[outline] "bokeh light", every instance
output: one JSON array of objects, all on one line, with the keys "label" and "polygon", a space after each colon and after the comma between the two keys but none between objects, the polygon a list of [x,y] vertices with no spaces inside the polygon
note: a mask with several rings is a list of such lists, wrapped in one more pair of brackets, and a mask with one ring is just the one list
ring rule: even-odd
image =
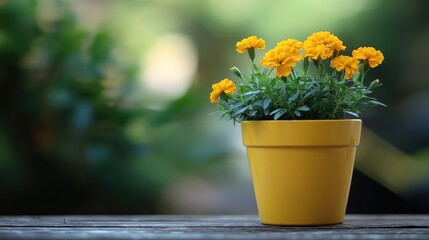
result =
[{"label": "bokeh light", "polygon": [[189,88],[195,76],[198,60],[194,45],[188,37],[180,34],[168,34],[170,35],[165,35],[156,40],[152,47],[148,51],[143,60],[141,77],[144,85],[144,89],[147,89],[147,93],[155,95],[159,94],[164,98],[174,99],[182,96]]}]

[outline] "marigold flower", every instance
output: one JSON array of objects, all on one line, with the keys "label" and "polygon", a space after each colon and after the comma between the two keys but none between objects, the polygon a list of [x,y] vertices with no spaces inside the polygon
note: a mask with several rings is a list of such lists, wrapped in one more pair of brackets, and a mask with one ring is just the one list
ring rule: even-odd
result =
[{"label": "marigold flower", "polygon": [[266,53],[261,61],[261,64],[266,67],[272,68],[276,68],[276,77],[287,77],[292,71],[292,67],[296,65],[296,63],[302,59],[302,55],[299,53],[300,47],[299,49],[300,42],[296,40],[292,39],[288,39],[288,40],[280,42],[277,46]]},{"label": "marigold flower", "polygon": [[370,47],[359,47],[358,49],[354,50],[353,50],[352,54],[354,58],[361,60],[368,61],[370,67],[373,68],[377,67],[377,66],[383,62],[384,58],[384,56],[381,51],[374,49],[376,48]]},{"label": "marigold flower", "polygon": [[260,38],[259,39],[255,36],[252,36],[245,38],[240,41],[236,43],[236,51],[239,53],[243,53],[248,49],[254,48],[259,49],[265,49],[265,43],[264,39]]},{"label": "marigold flower", "polygon": [[335,57],[331,62],[331,67],[335,68],[338,72],[344,70],[345,72],[345,80],[353,78],[353,75],[359,71],[358,67],[359,63],[359,60],[353,57],[340,55],[342,56]]},{"label": "marigold flower", "polygon": [[210,95],[210,102],[212,103],[216,103],[223,92],[227,94],[233,94],[236,90],[236,86],[234,82],[227,78],[224,79],[217,83],[212,85],[212,90],[213,90]]},{"label": "marigold flower", "polygon": [[276,47],[290,46],[291,47],[297,50],[298,50],[302,49],[303,45],[304,44],[300,41],[293,39],[286,39],[288,40],[284,40],[278,43],[277,43]]},{"label": "marigold flower", "polygon": [[327,31],[325,32],[317,32],[308,37],[304,42],[303,46],[304,48],[304,57],[309,57],[315,60],[317,60],[320,56],[322,59],[326,59],[330,57],[334,54],[334,51],[338,51],[345,50],[346,47],[344,46],[342,41],[336,36]]}]

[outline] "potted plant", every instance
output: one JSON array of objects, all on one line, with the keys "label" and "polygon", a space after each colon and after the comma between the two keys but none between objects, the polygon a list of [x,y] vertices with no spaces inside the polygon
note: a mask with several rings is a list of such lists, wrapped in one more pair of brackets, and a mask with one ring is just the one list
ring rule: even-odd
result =
[{"label": "potted plant", "polygon": [[239,79],[238,84],[226,78],[212,86],[210,101],[217,104],[218,110],[224,118],[241,123],[243,142],[246,147],[254,188],[261,223],[277,225],[321,225],[342,223],[345,213],[355,156],[361,133],[361,121],[358,116],[364,108],[370,106],[386,106],[369,96],[373,90],[381,85],[378,79],[366,84],[364,80],[368,70],[381,64],[384,59],[382,52],[371,47],[361,47],[352,51],[351,57],[341,54],[346,48],[338,37],[328,32],[315,32],[303,42],[293,39],[288,39],[280,42],[272,49],[265,53],[259,64],[255,64],[255,49],[265,49],[265,43],[263,39],[252,36],[237,42],[236,49],[238,53],[248,53],[252,64],[249,73],[245,74],[235,67],[230,69]]}]

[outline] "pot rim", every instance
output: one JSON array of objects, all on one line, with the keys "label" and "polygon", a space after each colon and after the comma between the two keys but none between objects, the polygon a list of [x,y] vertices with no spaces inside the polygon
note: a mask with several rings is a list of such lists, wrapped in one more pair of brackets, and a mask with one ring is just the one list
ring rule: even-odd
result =
[{"label": "pot rim", "polygon": [[248,147],[252,146],[255,147],[276,147],[285,146],[294,147],[311,146],[315,147],[330,146],[338,147],[343,146],[359,146],[362,122],[362,119],[341,119],[339,120],[267,120],[245,121],[241,122],[243,144]]},{"label": "pot rim", "polygon": [[305,120],[249,120],[241,121],[241,123],[245,123],[246,122],[250,123],[255,122],[265,122],[269,123],[282,122],[362,122],[362,119],[308,119]]}]

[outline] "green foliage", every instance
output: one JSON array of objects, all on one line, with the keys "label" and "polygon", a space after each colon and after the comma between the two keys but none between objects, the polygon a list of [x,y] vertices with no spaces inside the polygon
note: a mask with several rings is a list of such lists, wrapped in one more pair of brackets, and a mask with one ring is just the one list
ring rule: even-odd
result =
[{"label": "green foliage", "polygon": [[271,76],[271,71],[264,67],[259,67],[252,63],[253,67],[251,74],[243,74],[235,66],[230,70],[242,81],[237,84],[237,93],[230,95],[222,93],[218,103],[218,108],[223,118],[232,119],[235,123],[247,120],[293,120],[316,119],[343,119],[349,116],[358,117],[364,108],[370,106],[385,105],[379,102],[374,98],[369,96],[375,88],[381,86],[379,80],[373,80],[368,86],[364,82],[364,76],[368,69],[361,62],[359,74],[350,80],[345,80],[341,74],[328,66],[324,66],[322,61],[320,65],[315,61],[303,61],[293,68],[293,72],[287,77],[280,78]]},{"label": "green foliage", "polygon": [[[88,213],[157,213],[158,203],[166,186],[182,175],[201,174],[211,169],[206,166],[219,163],[232,149],[224,140],[221,144],[210,144],[217,141],[218,135],[207,130],[206,123],[197,117],[205,118],[206,114],[195,110],[204,108],[197,89],[190,89],[183,97],[171,102],[165,109],[154,110],[143,107],[150,104],[135,101],[135,95],[141,95],[138,79],[138,60],[129,58],[121,43],[123,36],[115,36],[106,26],[89,32],[78,24],[71,9],[73,3],[66,1],[7,1],[0,4],[0,87],[1,93],[0,110],[0,188],[2,195],[0,202],[0,213],[7,214]],[[46,18],[39,12],[48,7],[57,13],[55,18]]]}]

